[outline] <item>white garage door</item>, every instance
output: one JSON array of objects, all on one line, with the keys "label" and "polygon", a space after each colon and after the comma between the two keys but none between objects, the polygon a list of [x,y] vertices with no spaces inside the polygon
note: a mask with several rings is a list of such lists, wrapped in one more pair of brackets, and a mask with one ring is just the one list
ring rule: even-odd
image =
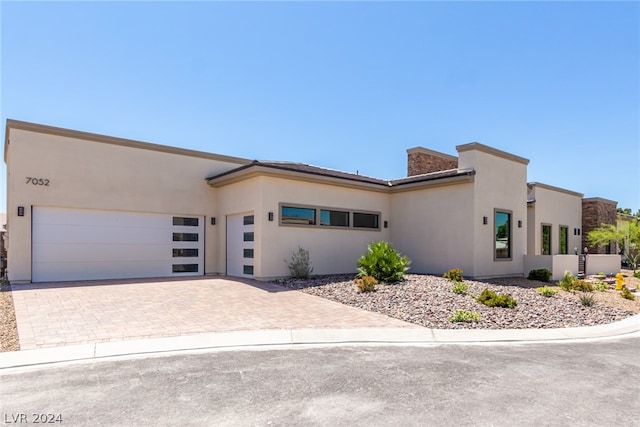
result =
[{"label": "white garage door", "polygon": [[204,217],[126,212],[43,207],[34,207],[32,222],[32,282],[126,278],[160,277],[204,274]]},{"label": "white garage door", "polygon": [[227,215],[227,275],[239,277],[253,277],[254,273],[254,214]]}]

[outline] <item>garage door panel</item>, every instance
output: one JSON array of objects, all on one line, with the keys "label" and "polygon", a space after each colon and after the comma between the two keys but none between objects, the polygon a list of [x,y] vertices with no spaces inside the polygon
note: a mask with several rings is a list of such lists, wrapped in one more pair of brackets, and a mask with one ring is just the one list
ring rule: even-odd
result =
[{"label": "garage door panel", "polygon": [[[34,207],[32,225],[32,281],[84,280],[114,278],[159,277],[178,275],[204,275],[204,217],[191,216],[198,219],[198,226],[173,225],[173,215],[161,214],[40,207]],[[190,233],[186,241],[174,241],[175,233]],[[175,268],[174,264],[197,264],[197,269],[190,266],[187,271]],[[174,249],[190,249],[179,254],[192,254],[188,257],[174,256]]]}]

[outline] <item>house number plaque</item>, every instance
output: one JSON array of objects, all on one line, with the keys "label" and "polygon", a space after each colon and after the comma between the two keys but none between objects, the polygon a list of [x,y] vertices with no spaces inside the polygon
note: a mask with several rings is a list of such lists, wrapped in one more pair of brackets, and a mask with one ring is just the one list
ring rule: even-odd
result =
[{"label": "house number plaque", "polygon": [[26,184],[38,185],[49,186],[50,180],[45,178],[40,178],[26,177]]}]

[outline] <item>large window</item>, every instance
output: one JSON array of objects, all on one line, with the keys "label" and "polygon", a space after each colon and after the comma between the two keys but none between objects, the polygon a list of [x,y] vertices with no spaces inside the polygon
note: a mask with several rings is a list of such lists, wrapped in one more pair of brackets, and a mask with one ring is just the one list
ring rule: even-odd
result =
[{"label": "large window", "polygon": [[542,255],[551,255],[551,232],[552,228],[551,225],[547,224],[542,224]]},{"label": "large window", "polygon": [[559,242],[559,246],[560,254],[568,254],[568,227],[566,226],[560,226],[559,231],[560,231]]},{"label": "large window", "polygon": [[365,212],[346,209],[338,209],[300,205],[286,204],[280,204],[280,225],[292,226],[304,226],[333,228],[364,229],[380,230],[380,213],[374,212]]},{"label": "large window", "polygon": [[320,209],[320,225],[327,226],[334,226],[349,227],[349,211],[342,211],[328,210]]},{"label": "large window", "polygon": [[494,222],[495,224],[495,259],[511,259],[511,212],[500,211],[496,210]]},{"label": "large window", "polygon": [[307,208],[286,206],[281,206],[281,224],[306,225],[316,225],[316,210],[311,208]]}]

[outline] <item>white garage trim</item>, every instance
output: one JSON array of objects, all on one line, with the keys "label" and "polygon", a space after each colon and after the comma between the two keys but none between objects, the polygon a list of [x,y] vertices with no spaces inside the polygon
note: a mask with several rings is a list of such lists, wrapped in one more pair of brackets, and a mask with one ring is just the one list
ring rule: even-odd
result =
[{"label": "white garage trim", "polygon": [[[34,206],[32,216],[32,282],[129,278],[161,277],[204,274],[204,217],[147,213],[46,207]],[[174,225],[174,217],[195,218],[191,222],[198,225]]]}]

